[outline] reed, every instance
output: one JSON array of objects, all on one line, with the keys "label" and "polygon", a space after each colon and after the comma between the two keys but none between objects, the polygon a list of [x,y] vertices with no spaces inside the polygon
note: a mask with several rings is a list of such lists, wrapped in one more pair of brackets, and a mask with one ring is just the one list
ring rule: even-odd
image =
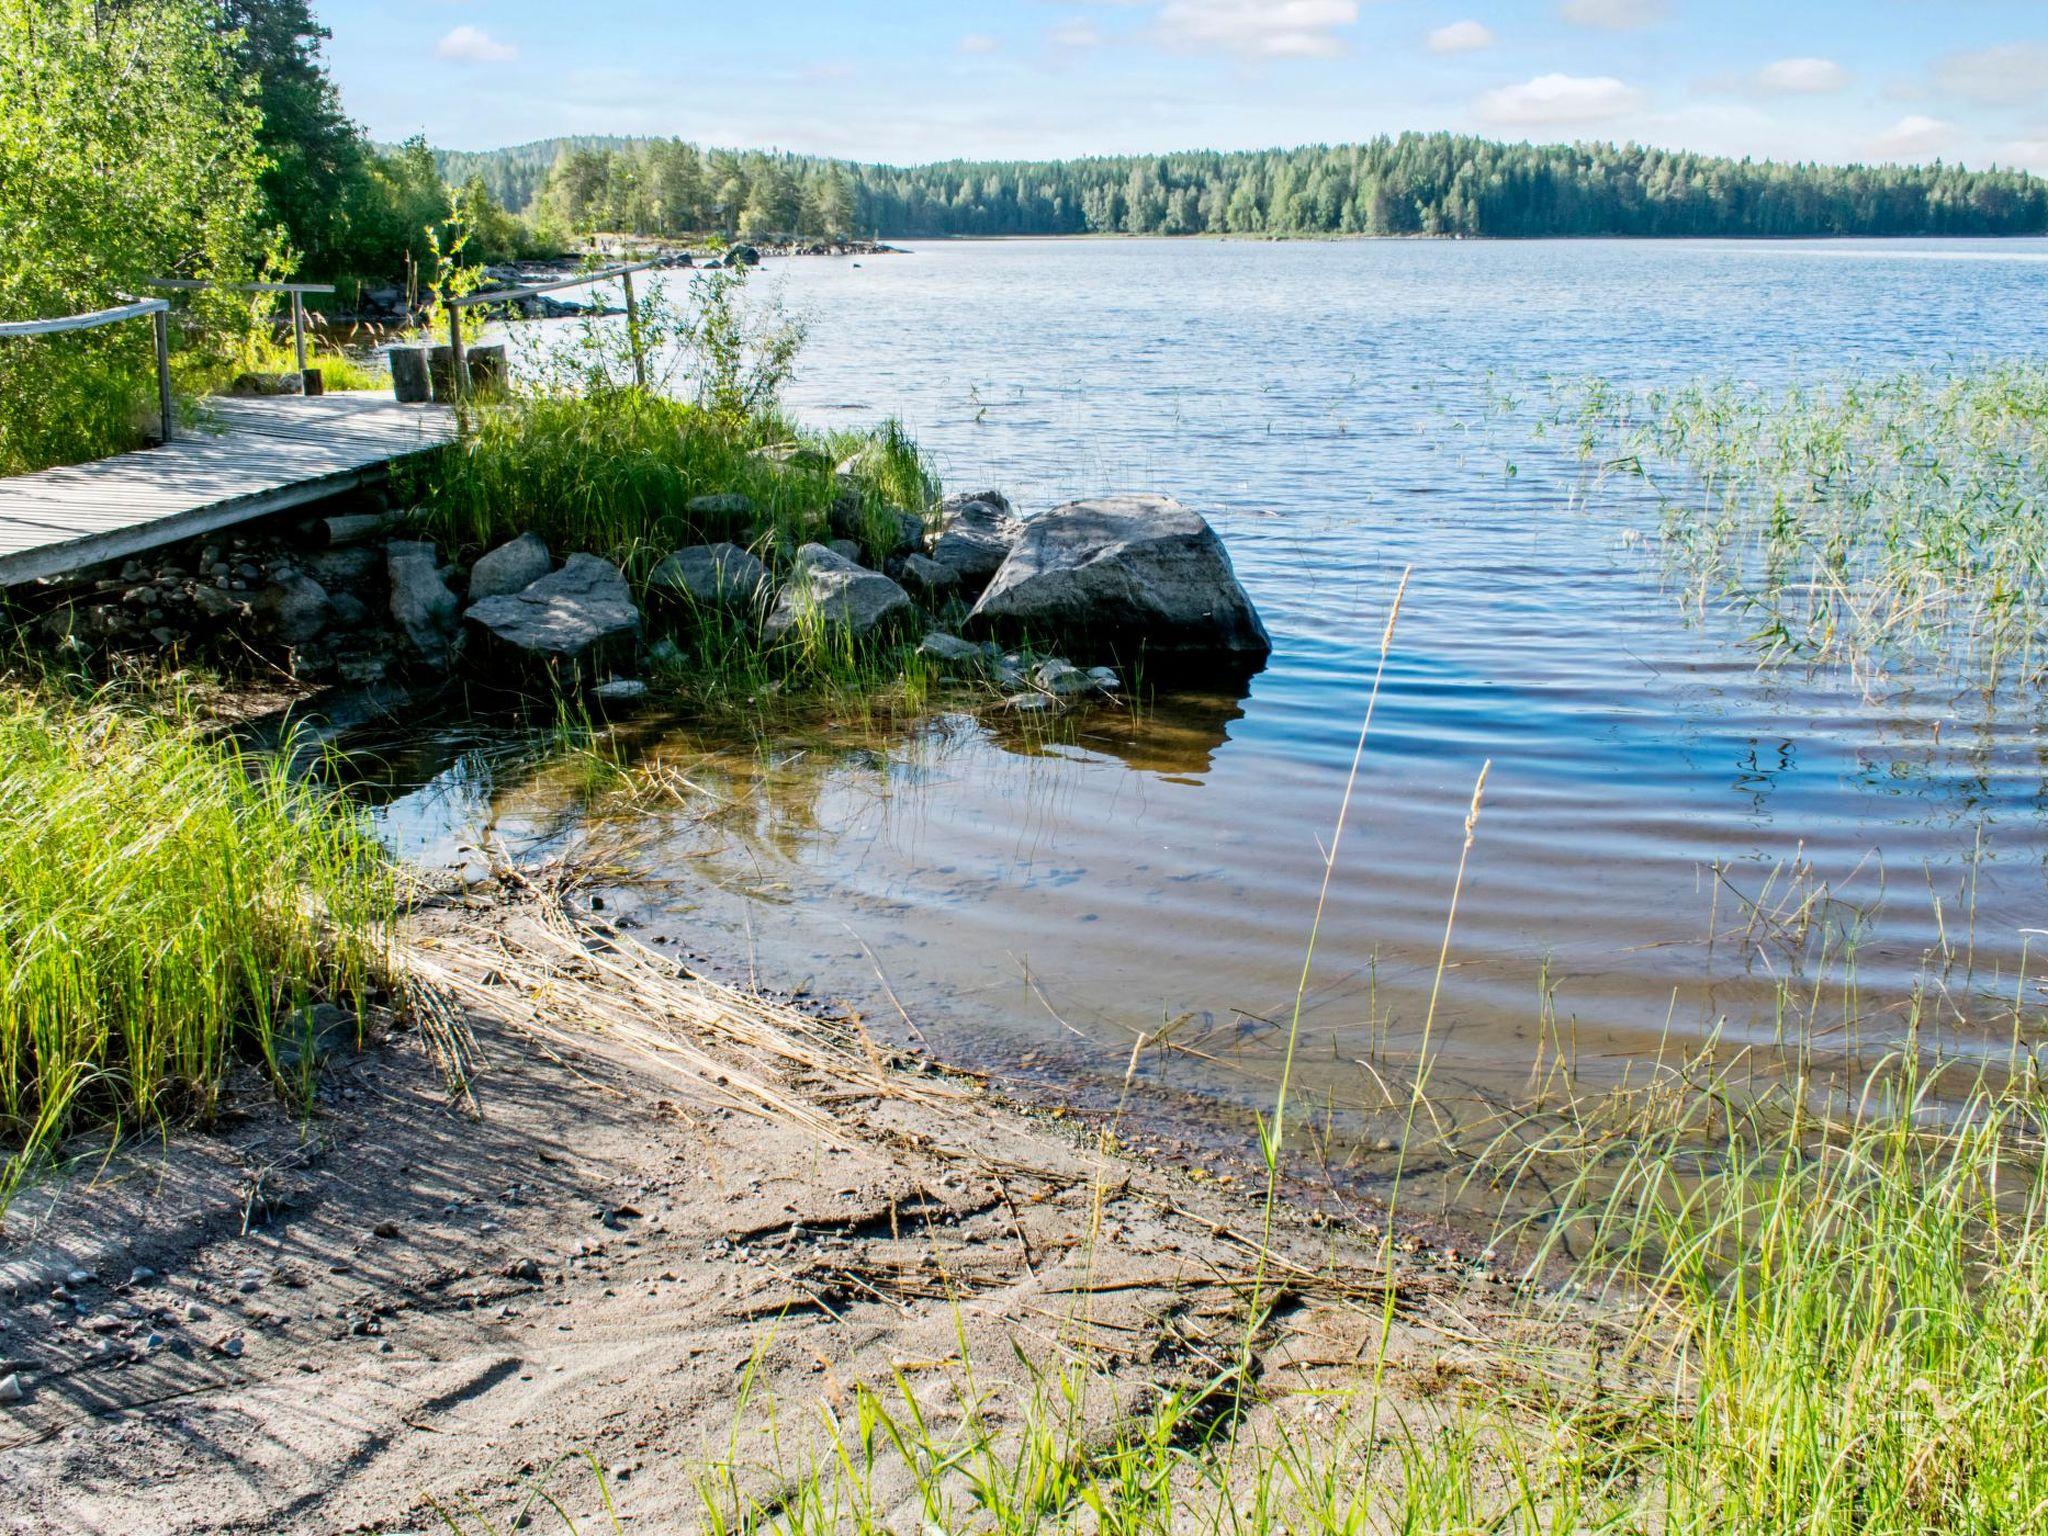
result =
[{"label": "reed", "polygon": [[10,684],[0,695],[0,1128],[13,1146],[0,1191],[10,1190],[66,1134],[91,1120],[127,1127],[211,1113],[238,1064],[253,1063],[280,1085],[298,1090],[293,1013],[315,999],[352,1003],[379,965],[381,926],[397,908],[393,877],[381,853],[337,796],[290,777],[287,753],[264,760],[106,696],[79,702],[43,689]]}]

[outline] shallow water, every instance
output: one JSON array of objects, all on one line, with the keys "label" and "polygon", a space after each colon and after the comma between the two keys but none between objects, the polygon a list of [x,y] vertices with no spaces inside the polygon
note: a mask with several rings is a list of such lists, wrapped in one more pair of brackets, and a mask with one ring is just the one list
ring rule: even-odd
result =
[{"label": "shallow water", "polygon": [[[1241,690],[1166,693],[1138,711],[1095,710],[1051,742],[956,713],[886,738],[825,730],[763,754],[678,730],[639,747],[689,779],[681,809],[646,813],[664,881],[613,894],[648,927],[777,982],[850,998],[883,1029],[917,1028],[943,1053],[1113,1086],[1139,1033],[1167,1030],[1176,1049],[1141,1055],[1143,1079],[1223,1105],[1269,1093],[1393,593],[1413,568],[1339,853],[1305,1004],[1300,1083],[1309,1100],[1365,1109],[1403,1099],[1428,1020],[1432,1091],[1448,1099],[1512,1097],[1538,1058],[1564,1053],[1587,1082],[1612,1082],[1648,1054],[1782,1034],[1786,1012],[1857,1021],[1824,1044],[1878,1050],[1904,1026],[1895,1005],[1930,968],[1950,1001],[1929,1011],[1951,1045],[2002,1051],[2033,925],[2043,923],[2043,755],[2032,701],[1984,698],[1923,680],[1757,670],[1737,618],[1685,611],[1658,557],[1655,508],[1625,482],[1590,487],[1572,445],[1500,413],[1499,399],[1541,400],[1544,379],[1599,374],[1629,388],[1714,374],[1765,380],[2040,351],[2048,344],[2048,241],[1825,244],[1081,242],[919,245],[912,254],[768,268],[813,336],[791,404],[819,425],[900,416],[953,489],[1001,485],[1026,513],[1103,489],[1164,490],[1213,519],[1275,640],[1270,665]],[[443,859],[487,820],[508,840],[560,833],[562,785],[452,754],[453,741],[423,751],[379,816],[402,847]],[[1490,761],[1433,1022],[1430,1004],[1477,775]],[[1850,958],[1813,963],[1828,932]]]}]

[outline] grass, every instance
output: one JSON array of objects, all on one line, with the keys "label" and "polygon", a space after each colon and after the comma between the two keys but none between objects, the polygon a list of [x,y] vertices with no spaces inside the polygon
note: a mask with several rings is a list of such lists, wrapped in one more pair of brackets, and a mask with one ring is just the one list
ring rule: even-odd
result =
[{"label": "grass", "polygon": [[1765,659],[1884,666],[1921,659],[1974,680],[2006,675],[2030,684],[2048,677],[2048,547],[2040,532],[2048,507],[2048,363],[2022,360],[1833,381],[1781,391],[1726,380],[1634,395],[1595,380],[1565,389],[1555,414],[1604,472],[1645,477],[1657,495],[1666,550],[1685,573],[1694,602],[1726,601],[1751,615]]},{"label": "grass", "polygon": [[0,1124],[15,1148],[5,1180],[9,1189],[66,1134],[89,1121],[128,1127],[211,1113],[239,1064],[254,1063],[285,1087],[293,1078],[292,1013],[313,999],[352,1002],[378,967],[380,925],[396,911],[393,876],[380,852],[336,796],[291,778],[284,755],[259,761],[186,725],[105,697],[74,701],[48,688],[10,684],[0,695]]},{"label": "grass", "polygon": [[[872,432],[809,433],[772,414],[736,420],[698,405],[628,388],[595,395],[514,395],[478,406],[464,443],[427,473],[417,492],[425,529],[457,552],[475,553],[525,531],[536,532],[557,552],[588,551],[609,558],[642,582],[657,562],[680,546],[725,540],[751,545],[760,553],[788,552],[801,542],[830,538],[829,513],[842,493],[859,499],[857,517],[869,557],[880,559],[885,512],[897,507],[922,516],[936,499],[938,486],[917,449],[893,424]],[[696,497],[746,496],[749,512],[692,514],[687,504]],[[836,468],[849,460],[848,484],[842,485]]]}]

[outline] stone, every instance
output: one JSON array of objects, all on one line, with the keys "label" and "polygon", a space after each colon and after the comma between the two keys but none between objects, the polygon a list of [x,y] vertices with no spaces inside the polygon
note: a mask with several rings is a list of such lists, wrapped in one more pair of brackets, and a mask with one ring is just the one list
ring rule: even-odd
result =
[{"label": "stone", "polygon": [[931,540],[930,558],[954,571],[964,589],[977,594],[1001,567],[1024,528],[1001,493],[992,490],[951,497],[941,504],[937,531]]},{"label": "stone", "polygon": [[844,538],[836,538],[827,542],[826,547],[849,562],[858,565],[862,564],[862,553],[860,545],[854,539]]},{"label": "stone", "polygon": [[694,497],[685,502],[684,513],[694,519],[732,519],[750,517],[755,509],[751,497],[737,493],[720,493]]},{"label": "stone", "polygon": [[770,636],[781,636],[809,617],[826,626],[864,635],[895,619],[906,618],[914,612],[914,604],[903,588],[885,575],[863,568],[820,544],[803,544],[795,554],[792,575],[782,589],[764,627]]},{"label": "stone", "polygon": [[913,553],[902,559],[900,580],[907,590],[928,601],[940,601],[957,590],[960,584],[960,575],[954,568],[921,554]]},{"label": "stone", "polygon": [[546,665],[599,669],[613,656],[633,650],[641,631],[641,615],[619,568],[593,554],[572,554],[561,568],[514,593],[489,597],[472,605],[463,617],[491,646]]},{"label": "stone", "polygon": [[759,601],[768,581],[767,567],[748,551],[728,541],[679,549],[659,563],[649,577],[649,587],[675,594],[702,608],[744,608]]},{"label": "stone", "polygon": [[307,573],[327,588],[331,597],[340,589],[362,586],[371,581],[379,572],[384,562],[383,553],[374,547],[357,544],[315,553],[304,562]]},{"label": "stone", "polygon": [[648,683],[637,679],[617,678],[606,681],[592,690],[592,696],[601,702],[615,704],[637,702],[646,698],[649,692]]},{"label": "stone", "polygon": [[365,604],[352,594],[343,592],[330,594],[328,600],[331,620],[334,627],[343,630],[359,630],[368,620],[368,610]]},{"label": "stone", "polygon": [[290,645],[300,645],[315,638],[327,627],[332,611],[328,593],[320,583],[306,575],[294,575],[278,584],[274,607],[275,622],[278,635]]},{"label": "stone", "polygon": [[1094,686],[1104,692],[1113,693],[1120,691],[1120,675],[1112,668],[1105,666],[1097,666],[1087,670],[1086,675]]},{"label": "stone", "polygon": [[942,631],[934,631],[925,635],[915,654],[923,657],[943,673],[977,675],[988,670],[991,658],[986,648]]},{"label": "stone", "polygon": [[10,1373],[0,1379],[0,1402],[9,1403],[18,1403],[24,1400],[25,1392],[19,1377],[18,1373]]},{"label": "stone", "polygon": [[467,595],[472,603],[487,598],[517,593],[553,570],[553,560],[547,545],[536,533],[529,531],[478,558],[471,570]]},{"label": "stone", "polygon": [[1065,644],[1140,645],[1162,653],[1266,656],[1270,640],[1250,600],[1238,582],[1220,538],[1200,515],[1165,496],[1118,495],[1069,503],[1030,521],[977,603],[968,621],[972,634],[1057,636]]},{"label": "stone", "polygon": [[1040,664],[1035,670],[1032,677],[1033,684],[1042,691],[1056,697],[1067,697],[1091,691],[1095,686],[1087,673],[1060,658],[1052,658]]},{"label": "stone", "polygon": [[1005,707],[1015,713],[1026,715],[1042,714],[1058,710],[1061,706],[1056,699],[1043,693],[1032,692],[1009,697],[1004,700]]},{"label": "stone", "polygon": [[210,619],[225,619],[237,613],[244,606],[227,592],[216,586],[200,583],[194,589],[192,595],[193,604],[200,614]]},{"label": "stone", "polygon": [[445,665],[450,660],[457,631],[458,599],[442,577],[435,545],[420,541],[391,541],[386,547],[390,613],[399,630],[423,659],[433,665]]}]

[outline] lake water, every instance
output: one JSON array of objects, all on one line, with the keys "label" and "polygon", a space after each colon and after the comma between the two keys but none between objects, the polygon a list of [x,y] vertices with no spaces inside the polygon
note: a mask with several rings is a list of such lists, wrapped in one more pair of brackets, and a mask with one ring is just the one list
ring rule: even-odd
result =
[{"label": "lake water", "polygon": [[[824,729],[761,754],[677,727],[643,747],[688,776],[695,799],[650,826],[664,880],[613,893],[647,928],[763,981],[851,999],[885,1033],[911,1022],[941,1053],[1094,1093],[1115,1092],[1141,1032],[1173,1043],[1140,1053],[1137,1082],[1170,1114],[1267,1099],[1395,587],[1412,570],[1341,847],[1303,1013],[1302,1088],[1370,1139],[1416,1066],[1478,773],[1490,763],[1431,1030],[1432,1091],[1476,1105],[1514,1097],[1538,1057],[1565,1053],[1586,1081],[1612,1082],[1648,1054],[1779,1035],[1789,995],[1808,999],[1821,927],[1854,940],[1818,1007],[1829,1047],[1877,1048],[1903,1028],[1898,1003],[1930,966],[1947,1000],[1929,1011],[1952,1045],[2002,1049],[2031,926],[2044,924],[2044,758],[2032,703],[1828,672],[1759,671],[1737,619],[1684,612],[1657,552],[1655,506],[1625,483],[1592,495],[1572,443],[1535,440],[1489,403],[1595,373],[1631,388],[1713,375],[1768,380],[2048,350],[2048,243],[1263,243],[1080,241],[916,245],[907,255],[771,264],[760,276],[811,322],[793,409],[819,425],[900,417],[954,490],[998,485],[1028,514],[1094,491],[1161,490],[1205,512],[1222,534],[1275,642],[1270,665],[1240,690],[1165,693],[1140,710],[1096,709],[1047,742],[999,720],[948,712],[890,738]],[[558,833],[563,803],[554,782],[429,756],[383,820],[399,845],[438,858],[484,820],[510,838]]]}]

